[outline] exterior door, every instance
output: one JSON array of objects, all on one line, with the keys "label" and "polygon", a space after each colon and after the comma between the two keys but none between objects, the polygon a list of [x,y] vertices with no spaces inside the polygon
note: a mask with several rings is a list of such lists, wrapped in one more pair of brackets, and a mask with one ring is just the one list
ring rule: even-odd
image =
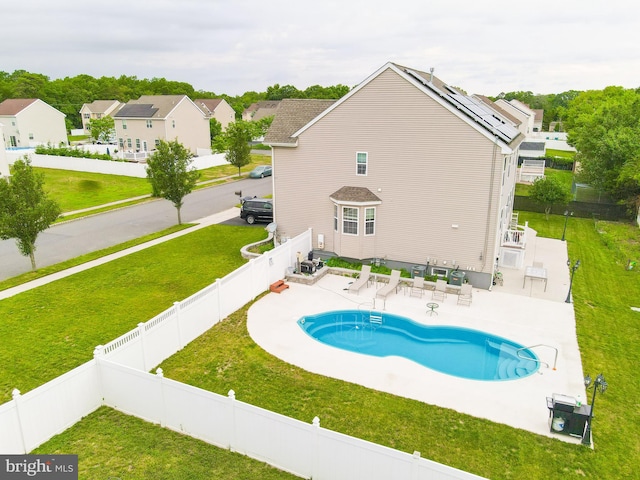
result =
[{"label": "exterior door", "polygon": [[17,147],[17,141],[15,136],[10,136],[10,146],[13,147]]}]

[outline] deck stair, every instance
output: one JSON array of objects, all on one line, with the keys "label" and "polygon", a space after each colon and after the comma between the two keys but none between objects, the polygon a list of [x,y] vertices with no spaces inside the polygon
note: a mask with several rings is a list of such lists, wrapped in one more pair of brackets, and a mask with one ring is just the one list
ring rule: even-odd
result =
[{"label": "deck stair", "polygon": [[290,286],[283,281],[285,280],[278,280],[270,285],[270,291],[276,293],[280,293],[285,290],[289,288]]}]

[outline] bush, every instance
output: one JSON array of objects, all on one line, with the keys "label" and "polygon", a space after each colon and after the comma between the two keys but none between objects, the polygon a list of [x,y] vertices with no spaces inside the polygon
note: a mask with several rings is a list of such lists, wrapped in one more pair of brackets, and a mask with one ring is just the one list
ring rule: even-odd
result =
[{"label": "bush", "polygon": [[81,149],[61,146],[59,147],[54,147],[49,144],[46,146],[38,146],[34,149],[36,154],[51,155],[79,158],[88,158],[106,160],[112,160],[112,156],[105,154],[92,153]]}]

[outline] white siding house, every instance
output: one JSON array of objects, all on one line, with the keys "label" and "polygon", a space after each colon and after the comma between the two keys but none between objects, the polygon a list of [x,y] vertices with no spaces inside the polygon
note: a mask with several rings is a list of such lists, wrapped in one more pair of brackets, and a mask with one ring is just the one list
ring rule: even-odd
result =
[{"label": "white siding house", "polygon": [[32,147],[49,143],[53,145],[66,144],[68,140],[65,122],[65,114],[56,109],[39,99],[8,99],[0,103],[0,121],[3,125],[4,137],[4,143],[7,148],[16,147]]}]

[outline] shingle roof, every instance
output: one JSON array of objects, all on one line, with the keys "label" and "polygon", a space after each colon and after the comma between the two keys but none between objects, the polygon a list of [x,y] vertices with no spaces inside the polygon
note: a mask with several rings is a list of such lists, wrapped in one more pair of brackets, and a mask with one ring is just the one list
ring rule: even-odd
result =
[{"label": "shingle roof", "polygon": [[545,142],[525,142],[527,141],[520,143],[520,150],[539,151],[544,151],[545,149]]},{"label": "shingle roof", "polygon": [[[188,98],[186,95],[145,95],[136,100],[131,100],[114,115],[114,117],[125,118],[131,116],[123,114],[127,112],[125,108],[132,105],[150,105],[157,110],[153,113],[152,117],[157,119],[166,118],[173,109],[182,101]],[[140,112],[140,110],[132,109],[135,112]],[[137,114],[136,118],[140,118]],[[145,118],[152,118],[150,117],[142,117]]]},{"label": "shingle roof", "polygon": [[39,99],[5,99],[0,105],[0,115],[13,116],[19,113],[27,107]]},{"label": "shingle roof", "polygon": [[367,188],[363,187],[344,186],[329,196],[330,198],[336,201],[341,202],[365,203],[374,202],[381,202],[381,199]]},{"label": "shingle roof", "polygon": [[119,103],[117,100],[96,100],[90,103],[84,104],[92,113],[104,113],[116,104]]},{"label": "shingle roof", "polygon": [[218,105],[222,102],[222,99],[197,99],[193,102],[207,115],[213,114]]},{"label": "shingle roof", "polygon": [[294,145],[297,140],[290,136],[335,103],[336,100],[302,99],[284,99],[280,103],[275,115],[274,119],[264,139],[264,143],[269,144],[289,144]]}]

